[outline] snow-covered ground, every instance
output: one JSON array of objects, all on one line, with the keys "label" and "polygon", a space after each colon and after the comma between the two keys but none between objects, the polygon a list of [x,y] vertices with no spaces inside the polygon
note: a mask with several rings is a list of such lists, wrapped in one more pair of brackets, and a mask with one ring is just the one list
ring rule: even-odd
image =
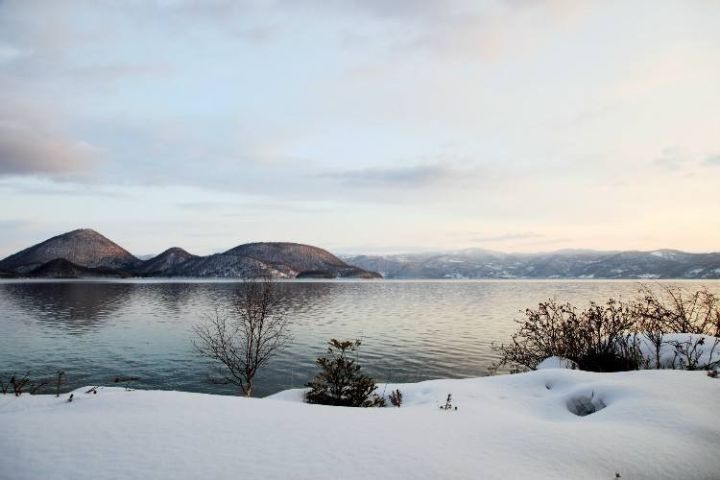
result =
[{"label": "snow-covered ground", "polygon": [[[654,370],[605,374],[551,368],[523,374],[458,380],[442,380],[387,386],[385,394],[398,387],[405,397],[402,408],[356,409],[302,404],[302,390],[290,390],[262,400],[164,391],[126,391],[120,388],[101,388],[95,396],[78,389],[71,404],[67,396],[0,396],[0,477],[4,480],[105,479],[434,479],[613,479],[618,472],[623,479],[720,479],[720,379],[709,378],[705,372]],[[450,392],[455,410],[440,410]],[[598,410],[584,417],[572,413]]]}]

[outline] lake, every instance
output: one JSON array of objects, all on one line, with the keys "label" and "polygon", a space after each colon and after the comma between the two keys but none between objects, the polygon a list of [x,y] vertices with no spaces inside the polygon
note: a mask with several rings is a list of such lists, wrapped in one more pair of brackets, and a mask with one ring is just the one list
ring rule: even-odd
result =
[{"label": "lake", "polygon": [[[497,358],[491,344],[508,341],[516,326],[513,320],[523,318],[521,311],[551,297],[581,305],[611,297],[634,298],[641,284],[637,281],[545,281],[505,280],[501,281],[283,281],[277,283],[290,317],[294,342],[258,374],[255,393],[260,396],[304,385],[315,373],[314,359],[325,351],[328,339],[363,339],[359,358],[365,369],[379,381],[412,382],[437,378],[457,378],[487,375],[489,367]],[[227,307],[238,284],[225,281],[0,281],[0,373],[6,381],[10,374],[31,371],[34,376],[51,376],[59,369],[66,371],[67,389],[88,385],[110,384],[115,376],[138,376],[134,388],[176,390],[225,394],[237,393],[230,387],[209,383],[210,364],[196,354],[192,346],[192,326],[217,307]],[[663,282],[694,290],[703,286],[720,295],[720,280]]]}]

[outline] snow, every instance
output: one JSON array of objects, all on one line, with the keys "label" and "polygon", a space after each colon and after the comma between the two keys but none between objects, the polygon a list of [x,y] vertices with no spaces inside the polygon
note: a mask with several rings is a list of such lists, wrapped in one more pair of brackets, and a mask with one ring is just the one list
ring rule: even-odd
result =
[{"label": "snow", "polygon": [[538,364],[535,368],[538,370],[555,368],[566,369],[578,369],[577,363],[572,360],[562,357],[556,356],[552,356],[547,358]]},{"label": "snow", "polygon": [[[100,388],[96,395],[75,391],[72,404],[65,396],[0,396],[0,476],[3,480],[164,479],[420,479],[613,479],[617,473],[628,479],[720,479],[720,417],[716,414],[720,382],[703,372],[652,370],[615,373],[598,373],[552,368],[521,374],[457,380],[435,380],[412,384],[380,386],[380,393],[400,388],[404,399],[402,408],[358,409],[303,404],[301,390],[285,391],[262,400],[167,391],[126,391],[121,388]],[[440,410],[449,392],[458,410]]]}]

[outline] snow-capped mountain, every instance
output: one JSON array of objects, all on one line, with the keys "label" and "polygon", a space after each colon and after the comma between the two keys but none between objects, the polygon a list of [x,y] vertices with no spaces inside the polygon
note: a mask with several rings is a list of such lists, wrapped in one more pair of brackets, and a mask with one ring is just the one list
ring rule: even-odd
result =
[{"label": "snow-capped mountain", "polygon": [[421,279],[460,278],[476,279],[529,278],[561,278],[654,279],[668,278],[709,279],[720,278],[720,253],[695,254],[673,250],[605,252],[601,251],[571,250],[534,254],[508,254],[483,250],[463,250],[456,252],[375,256],[359,255],[342,257],[349,263],[362,268],[379,272],[386,278],[417,278]]}]

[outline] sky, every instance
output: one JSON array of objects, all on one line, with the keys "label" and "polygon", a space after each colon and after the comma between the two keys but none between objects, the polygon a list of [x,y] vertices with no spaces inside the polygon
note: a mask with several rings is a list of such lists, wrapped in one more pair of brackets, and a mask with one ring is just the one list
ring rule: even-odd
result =
[{"label": "sky", "polygon": [[249,241],[293,241],[321,246],[337,253],[389,253],[480,248],[512,252],[552,251],[565,248],[720,251],[720,3],[716,0],[589,1],[497,0],[267,0],[124,0],[66,1],[0,0],[0,257],[57,234],[81,227],[96,229],[137,255],[152,254],[177,245],[197,254],[215,253]]}]

